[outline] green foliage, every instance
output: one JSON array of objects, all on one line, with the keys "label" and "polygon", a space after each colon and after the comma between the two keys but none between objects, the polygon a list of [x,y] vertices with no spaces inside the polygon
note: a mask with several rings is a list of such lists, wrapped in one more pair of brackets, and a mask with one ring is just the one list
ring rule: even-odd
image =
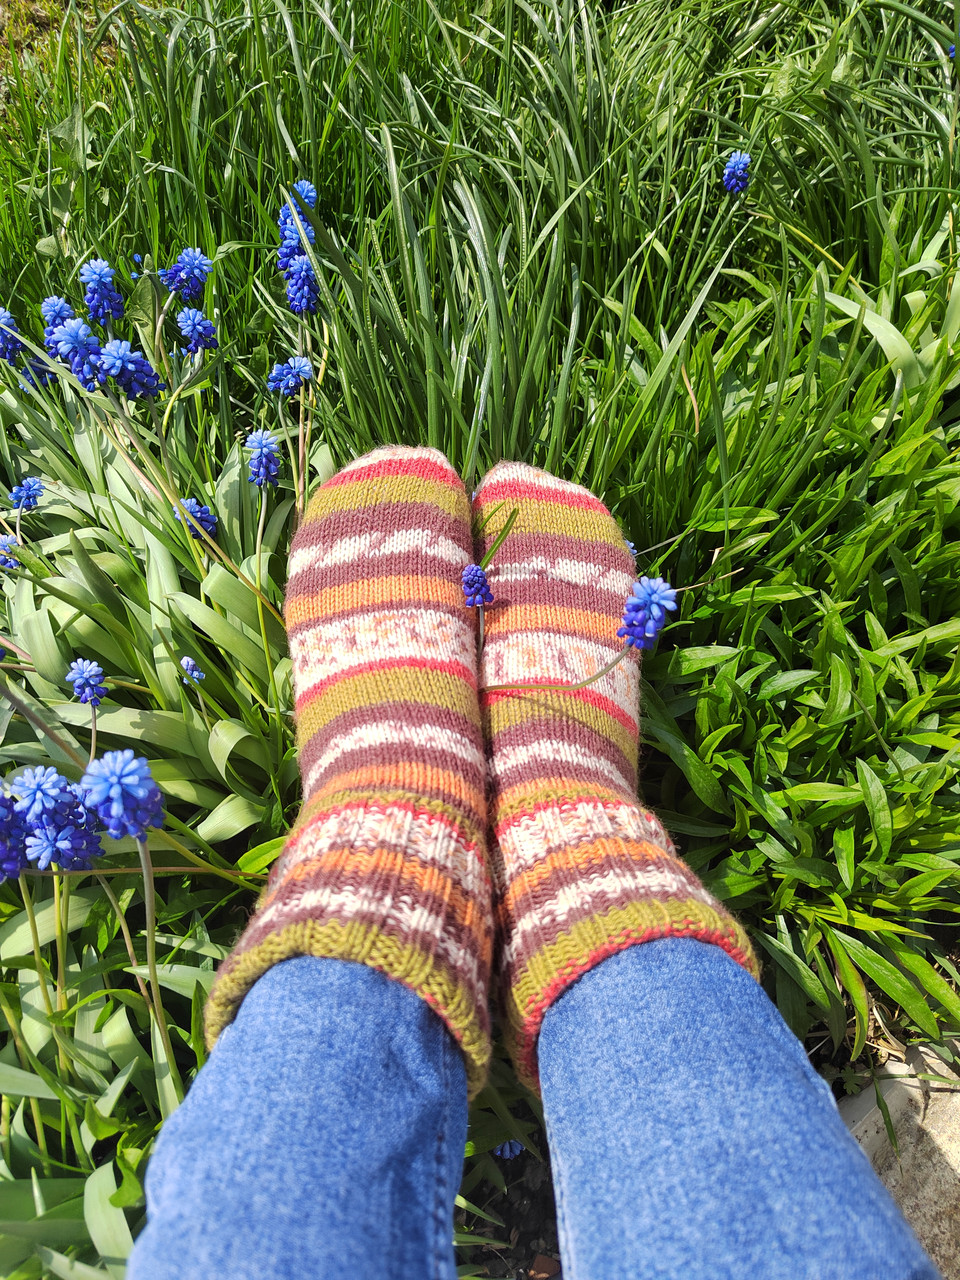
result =
[{"label": "green foliage", "polygon": [[[97,714],[97,743],[147,755],[170,819],[150,840],[159,888],[154,932],[132,841],[110,844],[100,882],[43,876],[0,887],[0,1006],[8,1032],[0,1053],[0,1270],[12,1276],[118,1276],[142,1216],[142,1175],[159,1123],[203,1061],[202,1000],[296,811],[299,790],[281,602],[286,547],[306,489],[347,459],[385,441],[437,444],[470,483],[498,457],[526,458],[595,489],[642,549],[638,564],[684,588],[679,613],[644,667],[645,791],[696,872],[748,925],[764,964],[764,983],[790,1025],[841,1072],[893,1039],[939,1041],[960,1029],[960,1005],[949,947],[960,905],[960,577],[957,573],[960,426],[955,214],[957,89],[946,46],[958,40],[953,6],[885,0],[792,7],[714,0],[642,1],[606,15],[559,0],[465,6],[389,0],[244,0],[158,10],[125,0],[85,32],[72,12],[48,51],[12,56],[0,112],[0,299],[36,346],[36,305],[51,292],[79,301],[78,267],[93,252],[113,262],[141,343],[171,386],[153,414],[81,393],[69,375],[36,395],[0,374],[0,470],[8,484],[39,473],[49,490],[21,522],[22,569],[3,577],[0,756],[3,771],[48,761],[77,778],[90,746],[90,712],[70,699],[62,677],[73,657],[96,657],[107,670],[109,695]],[[540,1116],[501,1058],[473,1111],[461,1205],[482,1225],[486,1184],[503,1186],[493,1148],[513,1137],[538,1150]],[[287,311],[274,257],[279,202],[302,175],[319,187],[312,258],[321,284],[322,313],[302,328]],[[194,244],[216,261],[207,297],[222,349],[201,367],[169,351],[177,339],[154,271]],[[281,431],[286,457],[280,488],[259,508],[239,442],[258,426]],[[281,409],[263,385],[268,366],[300,349],[318,372],[303,400]],[[192,495],[219,514],[216,543],[192,538],[172,506]],[[169,1046],[151,1025],[146,932],[155,935]],[[752,153],[751,186],[739,200],[724,193],[719,172],[734,148]],[[184,686],[178,662],[186,653],[207,673],[202,685]]]}]

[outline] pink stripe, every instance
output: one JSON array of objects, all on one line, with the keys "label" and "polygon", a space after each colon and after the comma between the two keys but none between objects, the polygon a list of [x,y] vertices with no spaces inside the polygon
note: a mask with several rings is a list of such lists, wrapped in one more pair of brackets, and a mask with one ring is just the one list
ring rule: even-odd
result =
[{"label": "pink stripe", "polygon": [[378,478],[392,478],[402,474],[439,482],[451,487],[458,487],[461,482],[454,472],[447,466],[440,465],[428,458],[416,457],[411,459],[393,458],[385,461],[374,463],[366,467],[339,473],[327,481],[322,487],[326,489],[339,487]]},{"label": "pink stripe", "polygon": [[445,662],[430,660],[410,658],[407,659],[387,659],[361,664],[338,673],[303,690],[297,698],[295,706],[297,711],[301,710],[308,701],[322,693],[328,688],[344,680],[378,671],[387,671],[407,667],[438,671],[461,677],[472,689],[476,689],[476,674],[461,663],[455,661]]},{"label": "pink stripe", "polygon": [[326,820],[335,815],[348,813],[354,811],[369,814],[399,811],[410,815],[415,819],[425,819],[432,825],[436,824],[447,829],[456,839],[461,848],[472,855],[479,861],[484,873],[488,874],[484,856],[485,846],[465,838],[459,826],[445,815],[402,801],[391,801],[379,804],[369,798],[322,809],[306,821],[303,826],[289,836],[283,852],[284,859],[288,849],[294,850],[319,820]]},{"label": "pink stripe", "polygon": [[508,480],[506,481],[493,481],[484,485],[478,505],[480,509],[489,503],[512,498],[519,500],[530,499],[572,508],[609,514],[606,507],[597,499],[584,491],[573,488],[567,491],[550,488],[540,488],[533,484]]}]

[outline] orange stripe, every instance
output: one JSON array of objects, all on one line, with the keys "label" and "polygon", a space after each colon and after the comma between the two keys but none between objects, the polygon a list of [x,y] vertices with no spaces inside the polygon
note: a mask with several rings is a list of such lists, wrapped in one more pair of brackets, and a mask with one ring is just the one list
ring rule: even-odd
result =
[{"label": "orange stripe", "polygon": [[406,791],[414,796],[421,796],[427,791],[442,793],[444,799],[452,803],[459,802],[481,816],[486,812],[485,791],[467,785],[466,779],[459,773],[438,768],[428,769],[421,765],[388,767],[379,763],[374,765],[338,774],[327,781],[311,798],[311,808],[315,804],[322,808],[322,800],[330,794],[347,790],[365,791],[376,796],[393,789]]},{"label": "orange stripe", "polygon": [[[465,620],[469,621],[462,590],[458,583],[439,577],[412,575],[379,577],[362,577],[355,581],[309,593],[288,595],[284,611],[288,632],[309,625],[317,626],[345,613],[376,606],[400,607],[406,601],[418,604],[441,604],[463,610]],[[369,572],[369,561],[360,560],[357,564],[357,573]]]}]

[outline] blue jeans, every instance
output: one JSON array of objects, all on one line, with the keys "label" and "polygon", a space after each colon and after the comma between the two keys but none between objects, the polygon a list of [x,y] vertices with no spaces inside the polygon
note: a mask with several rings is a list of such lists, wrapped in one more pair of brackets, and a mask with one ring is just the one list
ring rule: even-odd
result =
[{"label": "blue jeans", "polygon": [[[546,1014],[539,1044],[542,1091],[557,1201],[564,1280],[640,1280],[694,1276],[705,1280],[937,1280],[936,1271],[839,1117],[832,1095],[762,989],[719,948],[688,939],[667,939],[636,946],[605,960],[565,992]],[[148,1222],[131,1255],[127,1280],[453,1280],[452,1211],[461,1176],[467,1118],[465,1073],[458,1048],[437,1016],[411,991],[362,964],[300,957],[277,965],[258,981],[158,1141],[147,1176]]]}]

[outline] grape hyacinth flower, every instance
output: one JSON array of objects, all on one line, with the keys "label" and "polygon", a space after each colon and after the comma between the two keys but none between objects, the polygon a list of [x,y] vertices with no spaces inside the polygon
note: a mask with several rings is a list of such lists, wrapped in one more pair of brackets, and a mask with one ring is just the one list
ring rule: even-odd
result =
[{"label": "grape hyacinth flower", "polygon": [[651,649],[659,632],[665,624],[667,611],[676,610],[676,591],[662,578],[651,579],[644,575],[633,586],[631,595],[627,599],[621,628],[617,632],[618,637],[625,638],[626,646],[644,649]]},{"label": "grape hyacinth flower", "polygon": [[287,300],[291,311],[299,315],[316,312],[319,294],[319,290],[315,274],[308,258],[304,255],[299,255],[293,258],[286,273],[287,286],[286,291]]},{"label": "grape hyacinth flower", "polygon": [[141,396],[153,399],[164,386],[155,371],[141,351],[133,350],[130,341],[115,339],[105,344],[100,355],[100,367],[105,375],[114,379],[119,387],[131,400]]},{"label": "grape hyacinth flower", "polygon": [[17,812],[22,814],[29,825],[47,816],[54,816],[59,807],[63,806],[65,789],[69,786],[68,781],[53,766],[38,766],[26,769],[13,784],[13,789],[19,796],[15,806]]},{"label": "grape hyacinth flower", "polygon": [[501,1144],[494,1149],[494,1155],[502,1159],[511,1160],[515,1158],[525,1149],[523,1144],[516,1140],[509,1140]]},{"label": "grape hyacinth flower", "polygon": [[278,219],[278,224],[281,235],[281,244],[278,251],[278,269],[286,276],[295,257],[301,256],[304,238],[311,245],[315,243],[315,232],[303,214],[304,203],[312,209],[316,206],[317,194],[315,186],[307,180],[303,179],[294,184],[291,194],[291,199],[304,230],[301,234],[289,204],[285,201],[281,207]]},{"label": "grape hyacinth flower", "polygon": [[470,607],[477,607],[492,603],[493,599],[484,570],[478,564],[469,564],[462,570],[462,584],[466,605]]},{"label": "grape hyacinth flower", "polygon": [[[301,200],[311,209],[315,208],[317,199],[317,189],[308,179],[301,179],[296,182],[291,191],[291,200],[298,214],[302,219],[303,211]],[[295,225],[292,211],[289,203],[285,200],[282,204],[278,218],[278,224],[282,232],[286,226]]]},{"label": "grape hyacinth flower", "polygon": [[15,536],[4,534],[0,536],[0,567],[7,569],[16,569],[20,567],[20,561],[11,555],[11,549],[20,545]]},{"label": "grape hyacinth flower", "polygon": [[71,318],[56,327],[51,335],[50,340],[59,359],[69,365],[72,372],[86,390],[93,391],[105,382],[106,376],[100,366],[101,348],[99,342],[88,325],[78,318]]},{"label": "grape hyacinth flower", "polygon": [[16,336],[17,326],[11,313],[4,308],[0,307],[0,358],[11,364],[15,364],[17,355],[22,349],[22,344]]},{"label": "grape hyacinth flower", "polygon": [[107,692],[106,687],[101,683],[104,676],[103,668],[96,662],[86,659],[76,659],[69,667],[65,677],[66,682],[73,685],[73,695],[78,697],[81,704],[89,704],[96,709]]},{"label": "grape hyacinth flower", "polygon": [[192,657],[185,656],[180,659],[180,665],[184,673],[182,679],[182,683],[189,688],[191,681],[198,682],[205,679],[205,674],[198,666],[196,662]]},{"label": "grape hyacinth flower", "polygon": [[123,315],[123,300],[112,284],[115,271],[105,259],[95,259],[82,266],[79,273],[80,281],[87,286],[84,299],[91,321],[106,324],[112,319],[120,319]]},{"label": "grape hyacinth flower", "polygon": [[[181,505],[209,536],[215,537],[217,529],[217,517],[207,505],[202,505],[194,498],[190,497],[182,500]],[[192,521],[188,521],[191,536],[197,539],[201,538],[201,534]],[[175,506],[173,509],[176,520],[182,520],[180,506]]]},{"label": "grape hyacinth flower", "polygon": [[14,510],[30,510],[36,507],[39,499],[44,491],[44,486],[42,481],[39,477],[27,476],[20,485],[15,486],[9,493],[9,499]]},{"label": "grape hyacinth flower", "polygon": [[212,269],[213,262],[197,247],[183,250],[172,266],[157,272],[161,280],[171,293],[177,292],[185,303],[191,303],[202,297],[205,283]]},{"label": "grape hyacinth flower", "polygon": [[949,57],[953,60],[955,57],[955,52],[956,48],[955,44],[950,44],[948,51]]},{"label": "grape hyacinth flower", "polygon": [[63,790],[62,802],[55,816],[43,818],[32,826],[24,842],[26,858],[37,863],[37,870],[46,870],[52,862],[64,871],[90,870],[95,857],[102,855],[103,851],[100,839],[98,814],[86,804],[84,794],[78,785],[70,783]]},{"label": "grape hyacinth flower", "polygon": [[48,365],[38,358],[32,356],[25,366],[23,371],[24,379],[21,383],[21,389],[38,389],[50,385],[55,379],[54,375]]},{"label": "grape hyacinth flower", "polygon": [[177,322],[181,333],[188,341],[186,352],[193,354],[206,349],[214,350],[218,347],[215,325],[196,308],[184,308],[177,316]]},{"label": "grape hyacinth flower", "polygon": [[260,489],[266,484],[276,487],[278,483],[277,478],[280,462],[277,452],[279,446],[276,438],[270,431],[258,430],[251,433],[246,440],[246,447],[252,451],[249,461],[249,481]]},{"label": "grape hyacinth flower", "polygon": [[7,879],[18,877],[27,865],[25,847],[25,841],[29,829],[23,816],[16,808],[16,798],[11,794],[0,791],[0,884]]},{"label": "grape hyacinth flower", "polygon": [[55,358],[58,354],[57,343],[53,338],[55,330],[67,321],[75,318],[74,310],[66,300],[61,297],[55,295],[46,298],[40,305],[41,316],[44,322],[44,344],[49,354]]},{"label": "grape hyacinth flower", "polygon": [[275,364],[267,380],[268,386],[270,390],[279,392],[283,395],[289,397],[295,394],[303,384],[312,378],[312,368],[307,357],[295,356],[283,364]]},{"label": "grape hyacinth flower", "polygon": [[145,758],[135,756],[131,748],[117,751],[111,751],[90,763],[79,785],[85,793],[85,804],[96,811],[108,834],[115,840],[128,835],[142,841],[146,836],[148,827],[162,827],[162,797]]},{"label": "grape hyacinth flower", "polygon": [[735,194],[739,194],[746,190],[749,182],[749,167],[751,163],[751,154],[737,150],[733,153],[726,163],[723,172],[723,183],[728,191]]}]

